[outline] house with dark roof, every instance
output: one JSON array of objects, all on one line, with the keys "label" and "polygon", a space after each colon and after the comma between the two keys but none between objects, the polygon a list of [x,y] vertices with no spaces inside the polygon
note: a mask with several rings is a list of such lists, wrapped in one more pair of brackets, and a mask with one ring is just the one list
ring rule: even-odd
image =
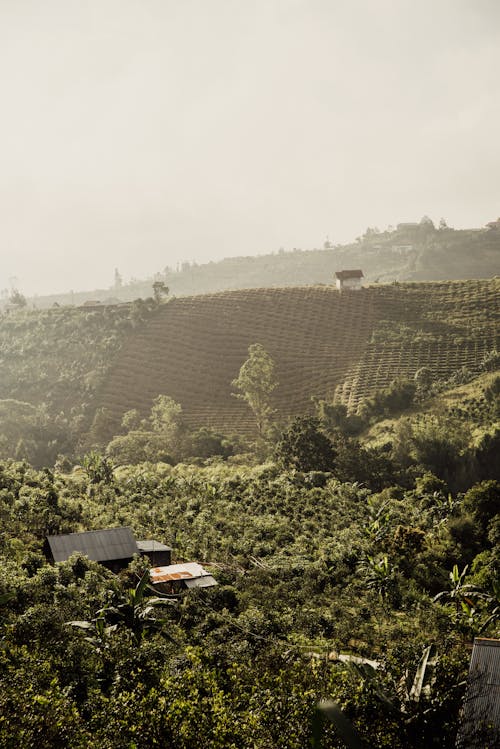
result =
[{"label": "house with dark roof", "polygon": [[80,553],[86,556],[91,560],[99,562],[115,573],[128,566],[134,555],[147,556],[152,564],[170,564],[171,558],[171,548],[153,540],[136,541],[131,529],[126,526],[117,528],[48,536],[44,543],[44,552],[47,559],[53,563],[67,560],[74,553]]},{"label": "house with dark roof", "polygon": [[336,286],[339,291],[348,290],[359,290],[362,288],[361,284],[361,280],[364,276],[363,272],[359,268],[354,270],[343,270],[335,272]]}]

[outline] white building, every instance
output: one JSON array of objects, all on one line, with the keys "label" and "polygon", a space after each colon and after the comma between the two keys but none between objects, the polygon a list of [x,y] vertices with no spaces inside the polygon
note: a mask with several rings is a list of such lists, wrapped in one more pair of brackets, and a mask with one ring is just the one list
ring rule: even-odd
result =
[{"label": "white building", "polygon": [[336,286],[338,290],[359,290],[362,288],[361,284],[361,280],[364,276],[362,271],[358,269],[354,270],[344,270],[335,272]]}]

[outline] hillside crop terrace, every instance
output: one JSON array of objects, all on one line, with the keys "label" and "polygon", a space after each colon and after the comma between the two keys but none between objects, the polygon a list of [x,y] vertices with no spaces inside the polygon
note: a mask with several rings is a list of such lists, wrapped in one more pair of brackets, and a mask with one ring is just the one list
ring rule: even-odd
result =
[{"label": "hillside crop terrace", "polygon": [[462,367],[478,372],[482,356],[499,346],[500,279],[485,280],[377,285],[342,294],[330,286],[249,289],[173,299],[159,308],[141,328],[128,334],[122,347],[113,360],[97,396],[97,407],[105,407],[117,428],[124,412],[135,407],[145,415],[158,393],[169,395],[182,405],[185,421],[191,427],[207,426],[226,432],[250,433],[255,429],[252,416],[245,404],[233,397],[231,384],[246,357],[249,344],[260,342],[275,360],[278,383],[273,404],[280,419],[313,410],[312,396],[345,403],[354,412],[363,398],[388,385],[396,376],[412,377],[421,366],[430,367],[437,379],[445,379]]}]

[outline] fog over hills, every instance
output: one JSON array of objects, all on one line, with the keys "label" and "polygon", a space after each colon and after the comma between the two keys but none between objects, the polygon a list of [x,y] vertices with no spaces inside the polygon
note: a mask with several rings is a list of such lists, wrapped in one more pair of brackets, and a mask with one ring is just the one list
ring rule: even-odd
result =
[{"label": "fog over hills", "polygon": [[265,255],[227,258],[218,262],[178,264],[175,268],[167,266],[150,278],[124,282],[118,268],[112,283],[106,288],[33,298],[29,301],[37,307],[48,307],[55,303],[66,305],[78,305],[90,300],[112,303],[150,297],[154,280],[165,282],[172,296],[179,296],[209,293],[230,289],[333,283],[333,273],[343,268],[359,268],[363,271],[365,284],[376,283],[486,278],[496,275],[500,269],[500,230],[494,225],[483,229],[455,230],[446,226],[444,221],[438,228],[425,216],[421,221],[398,225],[385,231],[370,227],[351,245],[334,245],[328,240],[321,249],[281,251]]},{"label": "fog over hills", "polygon": [[499,168],[500,95],[496,77],[500,64],[500,5],[490,0],[421,0],[354,0],[348,3],[325,0],[257,0],[245,4],[223,0],[174,2],[159,0],[104,0],[100,3],[3,0],[0,6],[0,53],[3,115],[0,124],[0,290],[16,286],[26,296],[109,287],[116,266],[125,280],[147,277],[169,265],[215,262],[230,257],[320,246],[328,235],[334,244],[352,242],[365,228],[421,219],[428,212],[437,224],[442,215],[454,228],[480,227],[500,214]]}]

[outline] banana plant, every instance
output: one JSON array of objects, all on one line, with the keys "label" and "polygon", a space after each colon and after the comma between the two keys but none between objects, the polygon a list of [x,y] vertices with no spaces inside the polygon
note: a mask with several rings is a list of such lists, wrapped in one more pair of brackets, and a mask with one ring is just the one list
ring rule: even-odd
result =
[{"label": "banana plant", "polygon": [[389,561],[387,554],[379,558],[368,556],[359,566],[359,570],[364,576],[366,588],[376,591],[383,602],[397,589],[396,569]]},{"label": "banana plant", "polygon": [[434,596],[433,601],[438,601],[446,599],[455,604],[456,615],[460,614],[460,609],[469,615],[474,605],[474,599],[482,599],[487,600],[491,597],[478,587],[465,582],[468,570],[468,564],[460,573],[456,564],[455,564],[452,570],[449,574],[450,586],[449,590],[443,591]]},{"label": "banana plant", "polygon": [[[403,724],[410,725],[418,713],[420,701],[430,697],[435,679],[435,670],[438,660],[435,646],[431,644],[424,649],[416,670],[411,681],[407,681],[404,691],[394,695],[388,694],[377,682],[377,672],[380,666],[378,662],[365,659],[351,659],[347,662],[349,666],[358,672],[363,680],[369,680],[374,688],[373,693],[379,700],[381,705]],[[312,749],[321,749],[322,724],[324,716],[333,723],[339,736],[348,749],[370,749],[363,741],[354,725],[337,704],[331,701],[323,701],[318,704],[313,718],[311,743]],[[370,664],[375,664],[370,668]]]},{"label": "banana plant", "polygon": [[99,647],[104,639],[120,628],[126,627],[131,633],[134,642],[137,646],[147,634],[154,631],[160,632],[169,639],[174,640],[164,631],[167,620],[156,615],[158,607],[172,606],[176,604],[176,600],[166,597],[148,596],[148,590],[150,583],[150,570],[146,569],[135,588],[127,589],[125,599],[115,605],[109,605],[98,611],[96,617],[90,621],[74,621],[67,624],[93,633],[86,639]]}]

